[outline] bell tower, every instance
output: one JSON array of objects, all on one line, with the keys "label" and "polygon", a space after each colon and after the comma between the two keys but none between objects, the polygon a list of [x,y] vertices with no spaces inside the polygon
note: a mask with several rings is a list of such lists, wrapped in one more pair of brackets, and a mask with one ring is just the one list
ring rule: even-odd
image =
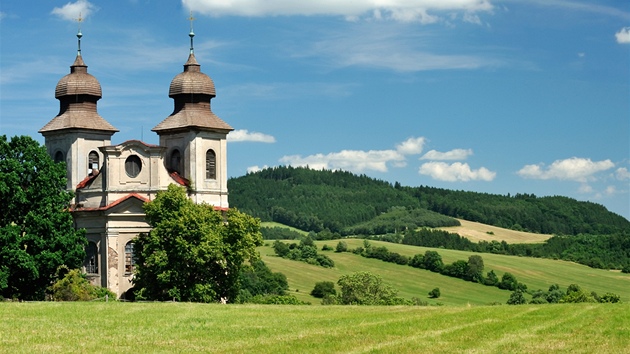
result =
[{"label": "bell tower", "polygon": [[234,129],[211,111],[211,99],[216,96],[215,86],[211,78],[200,71],[200,65],[195,58],[193,42],[194,34],[192,24],[193,19],[191,14],[190,45],[190,51],[188,59],[184,66],[183,72],[174,77],[170,85],[169,95],[174,101],[174,112],[152,129],[160,137],[160,145],[166,147],[165,165],[169,172],[175,172],[189,181],[189,194],[192,200],[197,203],[205,202],[219,208],[228,208],[227,187],[227,134]]},{"label": "bell tower", "polygon": [[[70,73],[59,80],[55,90],[55,96],[60,102],[59,114],[38,131],[45,137],[45,145],[51,157],[57,162],[65,162],[67,167],[68,190],[74,190],[78,183],[88,175],[97,173],[103,163],[103,156],[98,148],[110,144],[112,135],[119,131],[97,113],[97,102],[102,96],[101,86],[98,80],[87,72],[87,66],[83,60],[81,52],[81,42],[82,34],[80,27],[77,34],[78,42],[78,49],[76,59],[70,67]],[[78,18],[80,24],[82,19]]]}]

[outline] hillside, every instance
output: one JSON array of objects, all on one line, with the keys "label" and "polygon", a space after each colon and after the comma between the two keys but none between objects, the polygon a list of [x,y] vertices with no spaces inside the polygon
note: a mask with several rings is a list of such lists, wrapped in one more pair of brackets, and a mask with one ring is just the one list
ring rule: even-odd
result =
[{"label": "hillside", "polygon": [[[371,258],[365,258],[349,252],[340,253],[320,251],[335,261],[335,268],[327,268],[277,257],[268,241],[266,246],[259,248],[262,259],[273,271],[281,272],[287,276],[291,293],[304,301],[315,303],[320,301],[309,295],[316,282],[325,281],[336,282],[340,276],[358,271],[368,271],[381,276],[388,283],[400,291],[399,295],[406,298],[418,297],[433,303],[438,302],[448,305],[460,306],[468,304],[481,305],[496,302],[505,303],[511,292],[493,287],[479,284],[404,265],[394,264]],[[374,241],[370,241],[374,247],[386,247],[392,252],[411,257],[429,250],[438,251],[446,265],[459,260],[467,260],[470,255],[482,255],[486,272],[493,270],[500,278],[504,272],[510,272],[531,290],[541,289],[546,290],[553,284],[559,284],[563,290],[571,284],[578,284],[584,288],[602,294],[609,292],[619,294],[624,302],[630,301],[630,275],[614,271],[590,268],[586,266],[566,261],[494,254],[482,254],[463,251],[429,248]],[[426,294],[435,287],[439,287],[443,295],[437,300],[428,300]],[[363,240],[356,239],[344,239],[350,249],[363,246]],[[319,250],[325,244],[334,247],[338,241],[316,241]]]},{"label": "hillside", "polygon": [[513,230],[485,224],[476,222],[469,221],[462,219],[458,219],[460,226],[440,227],[439,229],[458,234],[463,237],[465,237],[474,242],[485,241],[504,241],[508,243],[540,243],[546,241],[554,235],[548,234],[541,234],[522,231]]},{"label": "hillside", "polygon": [[[606,235],[630,231],[630,221],[608,210],[601,205],[560,196],[540,197],[531,194],[499,195],[442,189],[424,186],[408,187],[342,171],[312,170],[307,168],[275,167],[229,180],[230,204],[265,221],[275,221],[307,231],[318,232],[325,228],[343,234],[357,233],[351,228],[372,221],[376,222],[361,230],[363,234],[375,234],[422,226],[438,227],[458,225],[457,218],[514,230],[546,234],[568,235],[587,234]],[[382,220],[374,221],[385,213],[406,211],[410,214],[418,210],[426,211],[421,217],[410,215],[406,216],[396,215],[396,220],[407,219],[406,223],[393,225]]]}]

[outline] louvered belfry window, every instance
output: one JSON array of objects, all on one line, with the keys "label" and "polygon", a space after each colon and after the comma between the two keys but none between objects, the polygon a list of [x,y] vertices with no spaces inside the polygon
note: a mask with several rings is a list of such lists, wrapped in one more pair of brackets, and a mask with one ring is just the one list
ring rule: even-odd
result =
[{"label": "louvered belfry window", "polygon": [[206,154],[206,179],[216,179],[216,156],[215,152],[211,149],[209,149]]}]

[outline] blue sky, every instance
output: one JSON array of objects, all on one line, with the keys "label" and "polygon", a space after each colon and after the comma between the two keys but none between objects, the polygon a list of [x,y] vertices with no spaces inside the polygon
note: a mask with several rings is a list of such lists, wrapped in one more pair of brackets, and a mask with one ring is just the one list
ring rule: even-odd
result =
[{"label": "blue sky", "polygon": [[101,83],[104,97],[98,103],[99,114],[121,131],[112,137],[115,144],[134,138],[157,144],[159,138],[150,130],[174,110],[168,93],[170,81],[181,71],[189,50],[190,10],[194,15],[195,54],[203,72],[214,80],[218,96],[212,100],[212,110],[236,129],[228,138],[228,175],[235,177],[267,166],[288,165],[347,170],[410,186],[426,185],[444,188],[503,194],[562,195],[598,203],[630,219],[630,3],[625,0],[503,0],[415,0],[295,1],[291,0],[63,1],[39,1],[2,3],[0,10],[0,134],[31,136],[44,143],[37,131],[58,113],[59,105],[53,94],[57,81],[67,73],[76,55],[78,19],[81,12],[82,54],[88,69]]}]

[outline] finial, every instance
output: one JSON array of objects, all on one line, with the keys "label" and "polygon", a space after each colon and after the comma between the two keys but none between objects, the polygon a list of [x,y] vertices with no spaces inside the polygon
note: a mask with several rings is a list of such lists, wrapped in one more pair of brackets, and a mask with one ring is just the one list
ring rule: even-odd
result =
[{"label": "finial", "polygon": [[193,38],[195,34],[194,35],[193,26],[193,22],[195,19],[192,14],[192,9],[190,12],[189,22],[190,20],[190,34],[189,32],[190,40],[190,54],[194,54]]},{"label": "finial", "polygon": [[76,20],[78,23],[78,31],[77,35],[78,41],[78,51],[77,55],[80,56],[81,56],[81,40],[82,36],[81,29],[81,24],[83,21],[82,14],[80,13],[78,18]]}]

